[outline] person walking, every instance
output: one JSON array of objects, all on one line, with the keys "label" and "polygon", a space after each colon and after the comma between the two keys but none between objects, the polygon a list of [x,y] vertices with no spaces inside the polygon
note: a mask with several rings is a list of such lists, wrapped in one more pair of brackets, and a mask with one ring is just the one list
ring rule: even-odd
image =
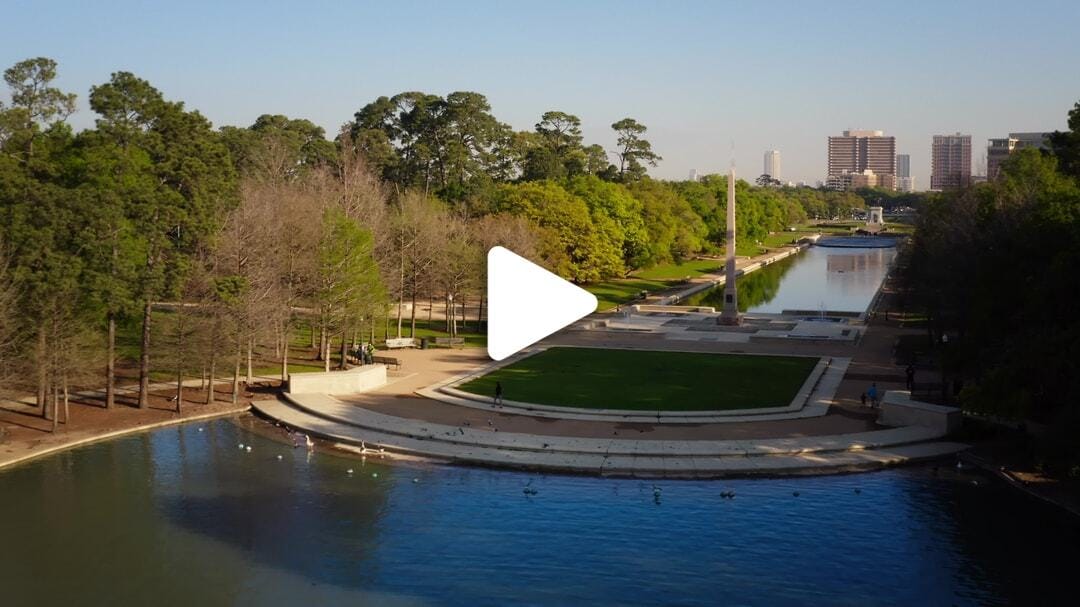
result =
[{"label": "person walking", "polygon": [[878,407],[878,392],[875,381],[871,386],[867,392],[867,396],[870,398],[871,407]]},{"label": "person walking", "polygon": [[494,404],[502,406],[503,396],[503,388],[500,382],[496,381],[495,393]]},{"label": "person walking", "polygon": [[913,392],[914,386],[915,368],[910,363],[905,370],[906,380],[906,387],[909,392]]}]

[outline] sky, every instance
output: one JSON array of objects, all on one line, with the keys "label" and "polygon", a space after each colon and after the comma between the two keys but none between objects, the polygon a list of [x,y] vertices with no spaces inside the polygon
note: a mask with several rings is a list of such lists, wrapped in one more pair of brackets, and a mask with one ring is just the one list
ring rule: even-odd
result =
[{"label": "sky", "polygon": [[581,117],[586,142],[614,149],[613,122],[631,116],[648,127],[647,137],[663,160],[651,175],[683,180],[692,168],[700,174],[727,170],[733,156],[741,177],[759,176],[766,149],[782,151],[782,179],[812,183],[825,177],[827,137],[848,129],[877,129],[897,137],[897,153],[910,153],[917,189],[929,185],[931,135],[961,132],[973,135],[974,172],[981,172],[987,139],[1013,132],[1064,129],[1068,110],[1080,99],[1080,2],[920,2],[916,1],[614,2],[480,2],[337,1],[183,2],[4,0],[0,5],[0,64],[5,68],[27,57],[46,56],[59,62],[58,87],[78,94],[80,111],[69,120],[77,128],[92,127],[94,118],[86,103],[89,88],[121,70],[134,72],[174,99],[202,112],[217,125],[248,126],[264,112],[310,119],[333,135],[363,104],[410,89],[439,94],[468,89],[487,95],[495,116],[519,130],[531,129],[545,110],[561,110]]}]

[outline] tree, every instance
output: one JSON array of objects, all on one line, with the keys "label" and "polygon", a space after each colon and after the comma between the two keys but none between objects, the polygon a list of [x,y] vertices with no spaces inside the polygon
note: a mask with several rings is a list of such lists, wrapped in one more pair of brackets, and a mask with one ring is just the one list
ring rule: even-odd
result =
[{"label": "tree", "polygon": [[[56,75],[57,64],[53,59],[38,57],[19,62],[4,71],[4,79],[11,91],[11,109],[6,111],[9,115],[4,122],[8,124],[21,122],[17,130],[22,132],[26,161],[33,155],[34,136],[37,131],[46,129],[56,123],[65,121],[67,117],[74,113],[76,96],[70,93],[65,93],[54,87],[50,86]],[[0,104],[0,110],[5,109]]]},{"label": "tree", "polygon": [[[386,293],[373,256],[373,242],[370,232],[348,219],[340,209],[331,207],[325,211],[322,220],[323,233],[319,241],[316,286],[313,294],[321,326],[328,336],[337,333],[341,335],[343,353],[349,329],[359,326],[362,318],[369,318],[378,310],[385,309]],[[325,370],[330,371],[330,338],[324,340],[323,351]],[[341,363],[344,368],[345,361],[343,356]]]},{"label": "tree", "polygon": [[1067,124],[1069,130],[1064,132],[1058,131],[1051,134],[1049,141],[1051,150],[1057,158],[1061,171],[1076,178],[1080,178],[1080,101],[1077,101],[1069,112]]},{"label": "tree", "polygon": [[156,186],[146,197],[131,201],[128,213],[146,256],[137,280],[141,287],[136,295],[142,308],[142,338],[140,346],[140,408],[147,405],[150,368],[150,346],[152,307],[155,299],[177,292],[191,261],[191,256],[210,235],[221,212],[231,207],[237,197],[235,172],[228,151],[207,120],[198,113],[185,111],[182,103],[166,101],[149,83],[125,71],[112,74],[111,81],[91,89],[91,107],[102,116],[98,125],[104,135],[122,147],[131,146],[150,158],[144,176],[152,178]]},{"label": "tree", "polygon": [[646,169],[642,163],[655,167],[662,158],[652,151],[651,143],[642,137],[648,128],[631,118],[625,118],[612,124],[612,129],[616,131],[618,148],[616,152],[620,160],[619,169],[619,179],[628,182],[636,181],[645,175]]}]

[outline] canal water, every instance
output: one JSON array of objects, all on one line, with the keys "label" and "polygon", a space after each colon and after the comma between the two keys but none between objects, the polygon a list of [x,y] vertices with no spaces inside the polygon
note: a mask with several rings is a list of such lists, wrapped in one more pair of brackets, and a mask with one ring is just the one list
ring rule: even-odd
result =
[{"label": "canal water", "polygon": [[915,605],[1065,604],[1080,549],[1077,527],[1033,501],[951,464],[840,476],[720,481],[657,481],[648,481],[534,474],[438,466],[384,465],[297,450],[255,435],[227,420],[169,428],[77,449],[0,472],[0,605],[21,605]]},{"label": "canal water", "polygon": [[[740,310],[751,313],[781,313],[786,310],[863,312],[868,308],[896,255],[896,248],[838,248],[814,246],[799,254],[769,265],[738,279]],[[723,287],[717,287],[684,299],[680,304],[722,307]]]}]

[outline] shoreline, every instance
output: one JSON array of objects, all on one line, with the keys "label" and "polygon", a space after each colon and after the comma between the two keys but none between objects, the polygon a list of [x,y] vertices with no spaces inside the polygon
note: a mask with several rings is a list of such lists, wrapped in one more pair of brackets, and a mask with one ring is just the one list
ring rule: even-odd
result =
[{"label": "shoreline", "polygon": [[204,413],[195,408],[191,415],[181,414],[176,418],[139,423],[114,430],[103,432],[88,431],[85,435],[66,437],[71,440],[62,440],[55,443],[40,444],[28,447],[20,444],[6,444],[7,447],[15,446],[15,455],[7,454],[0,455],[0,471],[44,457],[72,449],[129,435],[191,422],[233,416],[249,411],[252,406],[248,403],[229,405],[218,410]]}]

